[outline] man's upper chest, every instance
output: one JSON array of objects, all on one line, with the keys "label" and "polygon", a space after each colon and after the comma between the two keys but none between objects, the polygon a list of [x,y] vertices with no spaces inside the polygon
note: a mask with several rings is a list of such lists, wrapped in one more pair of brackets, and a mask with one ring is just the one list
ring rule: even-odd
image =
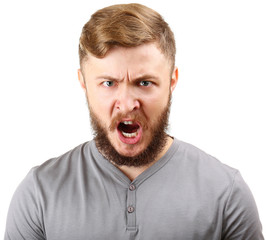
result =
[{"label": "man's upper chest", "polygon": [[46,228],[46,235],[51,237],[46,239],[82,239],[86,236],[87,239],[108,239],[109,235],[113,239],[129,239],[129,236],[135,235],[135,239],[194,239],[198,237],[201,239],[212,236],[219,235],[221,230],[223,207],[220,203],[217,195],[212,199],[208,198],[209,193],[204,192],[197,185],[189,186],[192,182],[185,185],[173,181],[169,177],[165,177],[163,182],[151,177],[140,183],[127,183],[119,184],[111,179],[91,179],[90,183],[82,187],[78,184],[72,186],[72,190],[67,188],[47,202],[44,221]]}]

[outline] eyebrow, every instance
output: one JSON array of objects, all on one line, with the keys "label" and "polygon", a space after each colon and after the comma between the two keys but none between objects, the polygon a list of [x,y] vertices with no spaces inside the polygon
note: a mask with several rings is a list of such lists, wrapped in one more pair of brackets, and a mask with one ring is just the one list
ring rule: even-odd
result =
[{"label": "eyebrow", "polygon": [[[133,82],[141,81],[150,79],[153,80],[159,80],[159,78],[153,75],[149,74],[143,74],[145,75],[141,75],[136,78],[132,79]],[[95,79],[99,80],[97,79],[104,79],[112,81],[122,81],[122,79],[116,78],[109,75],[100,75],[102,76],[99,76]]]},{"label": "eyebrow", "polygon": [[120,79],[107,75],[101,75],[103,76],[99,76],[95,79],[97,80],[104,79],[112,81],[122,81]]}]

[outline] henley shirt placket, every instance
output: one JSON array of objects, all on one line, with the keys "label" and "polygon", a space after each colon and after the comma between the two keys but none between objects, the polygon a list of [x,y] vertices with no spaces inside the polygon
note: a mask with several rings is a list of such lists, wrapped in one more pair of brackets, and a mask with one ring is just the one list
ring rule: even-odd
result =
[{"label": "henley shirt placket", "polygon": [[136,220],[136,188],[134,184],[130,184],[128,188],[127,195],[127,230],[130,231],[137,231]]}]

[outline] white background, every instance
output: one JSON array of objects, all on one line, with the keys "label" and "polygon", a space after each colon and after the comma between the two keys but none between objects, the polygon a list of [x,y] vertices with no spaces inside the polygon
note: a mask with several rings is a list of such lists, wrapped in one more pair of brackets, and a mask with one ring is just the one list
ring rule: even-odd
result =
[{"label": "white background", "polygon": [[[266,0],[225,0],[221,1],[207,0],[196,1],[186,0],[169,1],[144,1],[137,1],[159,11],[175,33],[177,48],[177,65],[179,69],[179,82],[175,90],[170,121],[171,125],[170,133],[179,139],[193,144],[214,156],[226,164],[239,169],[251,189],[256,200],[263,226],[266,227],[266,174],[265,170],[266,152],[265,144],[266,128],[266,115],[265,111],[266,95]],[[78,42],[81,29],[92,13],[102,7],[116,3],[125,3],[130,1],[121,2],[102,0],[93,1],[77,0],[73,1],[1,0],[0,5],[0,156],[0,236],[4,234],[7,210],[13,193],[18,185],[32,167],[40,164],[48,159],[59,155],[81,143],[92,138],[86,101],[77,79],[78,59]]]}]

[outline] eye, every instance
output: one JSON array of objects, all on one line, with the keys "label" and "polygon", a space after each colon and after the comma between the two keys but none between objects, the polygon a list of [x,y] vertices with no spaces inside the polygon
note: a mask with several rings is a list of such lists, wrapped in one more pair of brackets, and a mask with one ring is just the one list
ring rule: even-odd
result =
[{"label": "eye", "polygon": [[114,81],[104,81],[102,84],[106,87],[110,87],[114,86]]},{"label": "eye", "polygon": [[142,81],[138,84],[141,86],[147,87],[153,84],[151,83],[153,82],[147,81]]}]

